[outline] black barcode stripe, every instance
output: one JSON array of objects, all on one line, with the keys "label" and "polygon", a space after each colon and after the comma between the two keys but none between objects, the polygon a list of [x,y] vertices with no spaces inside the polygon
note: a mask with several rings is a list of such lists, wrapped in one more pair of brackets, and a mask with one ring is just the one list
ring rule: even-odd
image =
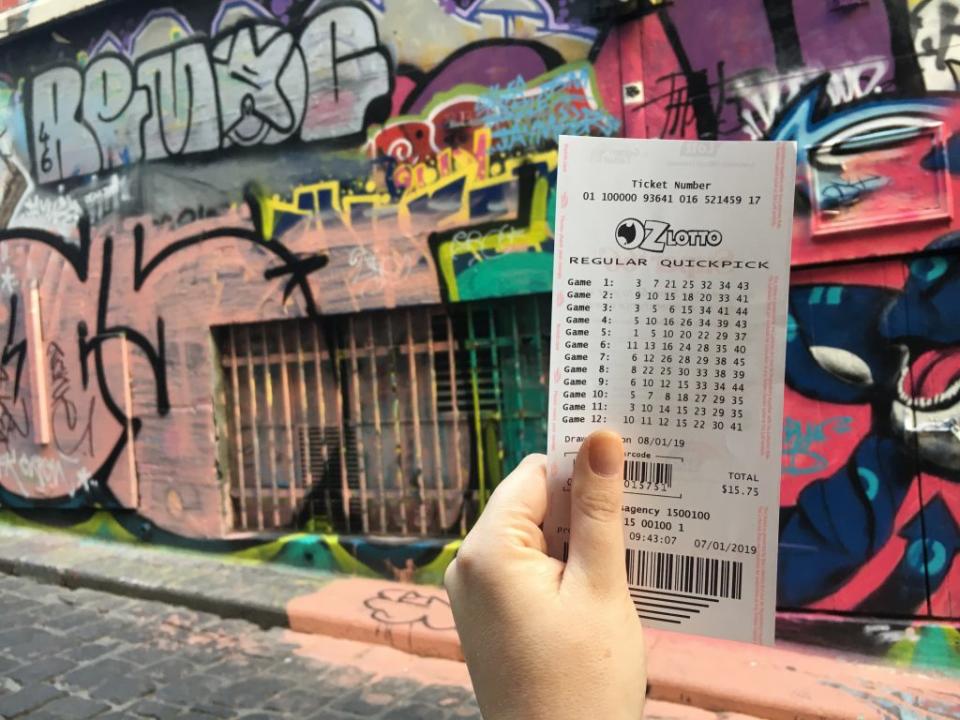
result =
[{"label": "black barcode stripe", "polygon": [[655,591],[643,590],[635,588],[630,591],[631,596],[635,602],[649,602],[651,601],[669,603],[671,607],[688,609],[695,608],[705,608],[710,606],[708,600],[712,602],[717,602],[717,600],[704,598],[702,602],[686,599],[688,596],[677,595],[668,593],[659,593]]},{"label": "black barcode stripe", "polygon": [[673,472],[674,468],[673,464],[652,461],[626,460],[624,464],[624,478],[626,487],[672,489]]},{"label": "black barcode stripe", "polygon": [[[683,620],[679,620],[665,617],[655,616],[645,613],[638,611],[638,615],[641,619],[658,621],[660,622],[674,624],[678,625],[682,624]],[[688,618],[682,618],[685,619],[690,619]]]},{"label": "black barcode stripe", "polygon": [[742,599],[743,562],[653,551],[627,549],[625,559],[628,581],[633,587],[672,591],[717,598]]},{"label": "black barcode stripe", "polygon": [[644,593],[656,596],[664,596],[674,598],[684,598],[716,603],[718,600],[714,598],[702,597],[686,593],[676,593],[658,589],[633,587],[630,592],[637,593]]}]

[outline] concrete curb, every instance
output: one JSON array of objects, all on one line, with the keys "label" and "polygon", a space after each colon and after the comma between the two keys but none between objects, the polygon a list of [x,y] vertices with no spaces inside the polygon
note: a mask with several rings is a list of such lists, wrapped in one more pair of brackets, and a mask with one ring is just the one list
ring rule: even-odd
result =
[{"label": "concrete curb", "polygon": [[[347,578],[292,572],[270,566],[241,564],[191,553],[174,552],[143,546],[99,542],[59,533],[0,527],[0,571],[72,588],[87,588],[140,599],[160,601],[226,617],[252,621],[262,626],[386,646],[426,658],[463,660],[446,593],[441,588],[397,583],[379,579]],[[906,672],[896,668],[830,657],[794,647],[766,648],[647,630],[650,698],[707,710],[778,719],[883,720],[894,717],[960,718],[960,695],[955,678]]]},{"label": "concrete curb", "polygon": [[135,599],[161,602],[180,606],[197,611],[217,615],[226,619],[242,619],[256,624],[265,629],[274,627],[289,628],[288,614],[283,609],[264,605],[258,606],[246,601],[234,601],[228,598],[208,596],[201,594],[138,583],[130,579],[115,579],[80,570],[68,569],[21,560],[12,561],[6,558],[0,558],[0,572],[10,575],[32,578],[45,584],[58,585],[73,589],[83,588]]}]

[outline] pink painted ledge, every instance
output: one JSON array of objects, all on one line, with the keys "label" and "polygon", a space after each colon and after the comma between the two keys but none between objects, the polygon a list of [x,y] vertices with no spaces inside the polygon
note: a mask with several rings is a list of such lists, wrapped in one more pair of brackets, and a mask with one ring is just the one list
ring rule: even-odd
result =
[{"label": "pink painted ledge", "polygon": [[[960,683],[954,678],[909,672],[897,668],[851,661],[795,649],[769,648],[647,630],[650,698],[708,710],[757,716],[777,720],[821,719],[826,720],[886,720],[898,709],[901,717],[960,718]],[[292,631],[385,645],[420,656],[450,660],[463,660],[446,593],[440,588],[393,583],[388,581],[352,578],[333,581],[315,593],[293,599],[286,607]]]}]

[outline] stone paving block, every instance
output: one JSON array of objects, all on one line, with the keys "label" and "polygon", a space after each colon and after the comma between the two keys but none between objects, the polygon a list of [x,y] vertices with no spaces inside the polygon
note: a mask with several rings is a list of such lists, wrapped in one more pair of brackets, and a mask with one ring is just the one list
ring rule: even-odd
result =
[{"label": "stone paving block", "polygon": [[208,719],[213,718],[224,720],[230,719],[231,720],[237,715],[233,709],[215,705],[200,701],[195,701],[189,705],[192,712],[200,713],[203,717]]},{"label": "stone paving block", "polygon": [[308,716],[308,720],[358,720],[356,715],[335,711],[329,708],[325,708],[318,713],[310,716]]},{"label": "stone paving block", "polygon": [[12,659],[0,655],[0,677],[4,677],[8,675],[9,671],[19,666],[20,663]]},{"label": "stone paving block", "polygon": [[123,612],[133,601],[129,598],[111,594],[102,597],[105,593],[100,593],[101,597],[93,599],[70,597],[75,593],[85,591],[82,589],[73,591],[68,595],[60,598],[61,603],[67,608],[75,609],[80,608],[97,614],[102,617],[106,615],[113,617]]},{"label": "stone paving block", "polygon": [[65,635],[69,637],[71,641],[76,643],[91,642],[113,634],[119,629],[119,625],[102,617],[93,623],[88,623],[66,630]]},{"label": "stone paving block", "polygon": [[20,684],[25,686],[59,677],[77,667],[77,663],[66,659],[54,656],[50,656],[36,662],[29,663],[15,670],[9,671],[6,675]]},{"label": "stone paving block", "polygon": [[215,648],[184,646],[179,654],[181,657],[203,668],[209,668],[214,666],[223,661],[223,653]]},{"label": "stone paving block", "polygon": [[87,642],[64,650],[61,654],[65,658],[79,662],[83,662],[95,659],[116,650],[117,644],[108,641],[99,643],[91,642]]},{"label": "stone paving block", "polygon": [[145,667],[157,664],[165,660],[169,657],[169,653],[154,647],[148,646],[136,646],[122,652],[116,653],[115,658],[132,663],[141,667]]},{"label": "stone paving block", "polygon": [[120,704],[143,697],[153,692],[156,686],[152,681],[144,677],[132,676],[116,676],[108,679],[90,692],[91,697],[111,702],[115,704]]},{"label": "stone paving block", "polygon": [[81,697],[74,696],[58,698],[43,706],[42,712],[51,717],[67,720],[86,720],[109,710],[109,705]]},{"label": "stone paving block", "polygon": [[172,657],[168,656],[168,659],[148,667],[144,671],[144,675],[153,679],[159,684],[165,685],[191,675],[197,672],[197,666],[193,663],[185,659],[176,656]]},{"label": "stone paving block", "polygon": [[125,677],[131,673],[134,667],[131,663],[120,661],[113,658],[101,658],[94,661],[62,677],[62,683],[83,689],[90,689],[98,687],[110,678],[119,677]]},{"label": "stone paving block", "polygon": [[200,699],[207,700],[211,694],[220,688],[225,682],[221,679],[206,674],[192,676],[158,689],[155,694],[156,699],[176,705],[191,706]]},{"label": "stone paving block", "polygon": [[155,618],[162,613],[172,609],[169,605],[156,601],[137,598],[132,600],[120,613],[139,618]]},{"label": "stone paving block", "polygon": [[305,689],[300,688],[286,691],[268,700],[264,704],[265,709],[296,717],[307,717],[326,704],[325,699],[318,693]]},{"label": "stone paving block", "polygon": [[9,635],[5,633],[0,638],[0,649],[13,658],[25,662],[46,654],[56,652],[62,645],[62,639],[50,633],[34,627],[28,627],[12,631]]},{"label": "stone paving block", "polygon": [[[9,591],[0,598],[0,611],[8,612],[23,606],[23,599],[18,596],[13,591]],[[0,575],[0,578],[8,578],[10,576]],[[0,588],[6,589],[6,586],[0,586]]]},{"label": "stone paving block", "polygon": [[139,718],[144,718],[150,720],[172,720],[180,715],[182,711],[181,707],[176,706],[148,699],[136,703],[129,707],[126,712],[131,713]]},{"label": "stone paving block", "polygon": [[15,693],[0,698],[0,717],[14,717],[40,707],[64,695],[65,693],[48,684],[34,684]]},{"label": "stone paving block", "polygon": [[45,627],[58,630],[70,630],[92,622],[96,622],[103,619],[103,615],[95,611],[81,610],[79,611],[69,611],[58,617],[54,617],[44,622]]},{"label": "stone paving block", "polygon": [[272,678],[262,677],[251,677],[231,684],[214,693],[209,699],[212,704],[239,709],[260,706],[267,700],[285,689],[284,683]]}]

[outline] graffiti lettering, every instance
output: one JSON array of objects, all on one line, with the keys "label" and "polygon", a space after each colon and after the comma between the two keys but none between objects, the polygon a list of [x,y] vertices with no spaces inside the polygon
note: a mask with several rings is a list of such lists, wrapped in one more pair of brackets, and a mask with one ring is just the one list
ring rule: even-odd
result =
[{"label": "graffiti lettering", "polygon": [[30,432],[30,422],[25,398],[17,399],[14,392],[10,389],[10,378],[5,368],[0,367],[0,446],[8,448],[12,437],[27,438]]},{"label": "graffiti lettering", "polygon": [[38,74],[30,81],[26,104],[34,173],[39,183],[51,183],[104,171],[138,161],[175,158],[240,146],[273,145],[298,135],[302,143],[330,140],[357,135],[370,122],[382,120],[387,106],[377,102],[388,97],[392,86],[390,57],[380,44],[373,15],[360,5],[326,7],[306,21],[299,37],[273,23],[249,22],[230,29],[209,41],[189,40],[137,58],[135,64],[121,54],[103,51],[84,68],[60,65]]},{"label": "graffiti lettering", "polygon": [[782,108],[798,96],[817,77],[826,74],[828,78],[824,93],[833,107],[865,97],[882,90],[881,83],[888,70],[888,62],[883,58],[871,58],[827,73],[815,68],[806,68],[801,71],[771,78],[767,73],[753,73],[732,79],[728,91],[730,101],[740,106],[739,115],[745,132],[753,139],[763,138],[774,124]]},{"label": "graffiti lettering", "polygon": [[[0,454],[0,479],[13,481],[24,495],[61,491],[65,488],[72,488],[72,493],[87,486],[91,479],[91,475],[84,467],[64,456],[50,457],[20,453],[12,449]],[[77,466],[75,470],[71,467],[70,477],[65,465]]]},{"label": "graffiti lettering", "polygon": [[[105,186],[99,189],[91,191],[82,197],[82,202],[91,223],[96,224],[101,222],[110,216],[120,211],[123,204],[131,201],[130,182],[126,179],[114,174]],[[73,225],[77,224],[75,219]]]},{"label": "graffiti lettering", "polygon": [[71,198],[63,195],[48,197],[33,194],[26,198],[21,204],[14,218],[15,222],[24,226],[41,227],[50,229],[61,234],[68,234],[75,229],[83,211],[79,204]]},{"label": "graffiti lettering", "polygon": [[866,196],[890,184],[890,179],[873,175],[854,180],[840,180],[827,184],[822,190],[819,200],[819,206],[822,210],[829,211],[849,207],[856,204]]},{"label": "graffiti lettering", "polygon": [[547,142],[554,142],[559,134],[579,135],[594,132],[612,135],[619,129],[619,122],[605,111],[598,109],[593,98],[592,77],[588,69],[582,68],[558,74],[530,87],[519,77],[504,88],[494,87],[477,99],[477,118],[491,128],[495,146],[508,151],[516,147],[538,147]]},{"label": "graffiti lettering", "polygon": [[96,398],[91,398],[83,430],[79,439],[72,447],[65,449],[58,438],[59,421],[65,423],[67,429],[71,434],[77,429],[80,419],[77,407],[70,396],[71,389],[69,376],[66,366],[64,352],[56,342],[50,342],[47,353],[52,391],[52,420],[54,444],[61,453],[73,456],[83,445],[87,446],[87,455],[94,455],[93,424]]},{"label": "graffiti lettering", "polygon": [[782,472],[792,475],[808,475],[823,471],[830,464],[826,457],[813,449],[814,444],[828,441],[831,434],[845,434],[851,431],[852,418],[844,416],[836,416],[817,424],[799,421],[792,418],[785,418],[783,434]]},{"label": "graffiti lettering", "polygon": [[348,262],[351,269],[347,274],[347,283],[356,291],[356,285],[371,284],[378,290],[382,290],[385,285],[392,282],[397,282],[411,273],[423,260],[422,256],[400,251],[390,252],[377,252],[369,248],[357,246],[351,250]]},{"label": "graffiti lettering", "polygon": [[[0,358],[0,445],[8,448],[11,437],[27,438],[30,431],[30,422],[26,400],[20,397],[20,386],[26,358],[27,345],[25,339],[15,343],[14,339],[17,333],[18,311],[19,299],[17,295],[11,295],[9,305],[7,340]],[[7,369],[9,363],[16,358],[16,363],[12,379]]]}]

